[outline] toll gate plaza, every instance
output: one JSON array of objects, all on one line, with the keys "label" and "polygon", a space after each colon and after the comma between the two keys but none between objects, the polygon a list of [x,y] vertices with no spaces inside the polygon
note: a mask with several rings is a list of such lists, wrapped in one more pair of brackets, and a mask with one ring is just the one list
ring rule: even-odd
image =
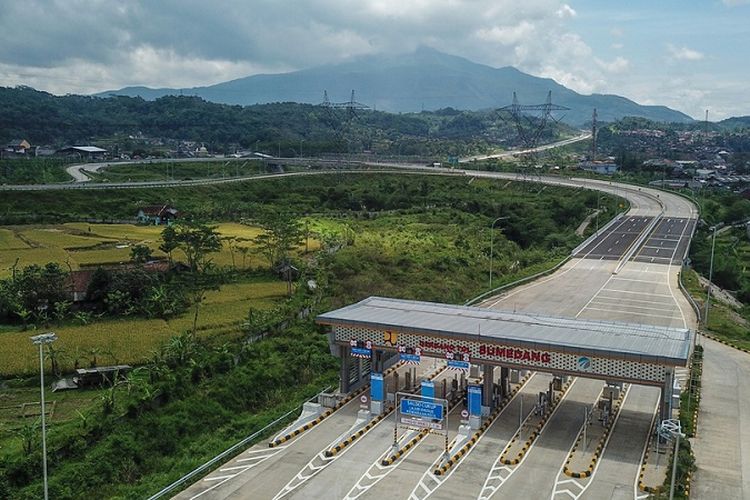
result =
[{"label": "toll gate plaza", "polygon": [[[486,415],[493,410],[497,401],[507,395],[512,372],[541,371],[566,380],[570,376],[603,380],[612,386],[627,383],[661,387],[660,412],[663,419],[671,417],[675,368],[687,366],[695,333],[688,329],[602,321],[560,318],[471,307],[376,297],[371,297],[362,301],[318,316],[315,320],[320,324],[330,326],[329,341],[333,353],[341,357],[341,392],[346,393],[373,380],[372,403],[375,412],[381,411],[380,402],[390,397],[381,382],[384,369],[398,361],[419,362],[422,356],[447,360],[449,368],[470,371],[473,367],[482,366],[483,384],[474,391],[481,391],[482,414]],[[493,376],[496,365],[500,367],[499,378]],[[428,387],[427,398],[435,398],[434,393]]]}]

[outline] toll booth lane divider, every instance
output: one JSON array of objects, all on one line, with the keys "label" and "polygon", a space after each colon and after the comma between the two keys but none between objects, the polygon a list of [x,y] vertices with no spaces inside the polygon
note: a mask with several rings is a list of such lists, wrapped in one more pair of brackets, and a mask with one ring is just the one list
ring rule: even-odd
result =
[{"label": "toll booth lane divider", "polygon": [[[356,432],[333,447],[325,451],[325,456],[331,458],[340,452],[345,448],[354,442],[360,437],[366,433],[391,413],[395,408],[395,406],[389,406],[384,412],[373,419],[361,429]],[[431,380],[436,377],[446,369],[446,366],[443,366],[427,377],[426,380]]]},{"label": "toll booth lane divider", "polygon": [[[386,467],[394,464],[399,459],[409,450],[413,447],[422,439],[429,434],[429,430],[424,429],[407,443],[387,458],[386,458],[381,461],[381,465]],[[463,394],[449,402],[448,413],[463,399]]]},{"label": "toll booth lane divider", "polygon": [[[278,446],[298,436],[304,432],[311,429],[320,423],[326,418],[355,398],[364,392],[369,388],[369,384],[367,384],[357,390],[352,392],[344,398],[339,401],[334,407],[328,409],[321,415],[314,420],[305,424],[302,426],[273,441],[268,443],[268,447],[271,448]],[[399,362],[384,372],[385,376],[397,370],[404,362]]]},{"label": "toll booth lane divider", "polygon": [[573,458],[584,436],[583,427],[579,432],[578,436],[567,458],[563,468],[564,474],[570,477],[577,478],[587,478],[591,476],[601,455],[608,437],[613,429],[616,422],[616,417],[619,413],[627,390],[622,390],[620,393],[611,418],[597,444],[589,464],[588,469],[581,471],[573,471],[569,469],[569,465]]},{"label": "toll booth lane divider", "polygon": [[510,450],[520,434],[520,429],[516,433],[506,447],[499,461],[505,465],[518,465],[541,432],[551,415],[563,399],[572,383],[572,379],[562,387],[561,396],[550,405],[532,433],[526,441],[520,451],[515,458],[511,459],[506,458],[506,454]]},{"label": "toll booth lane divider", "polygon": [[513,398],[526,384],[533,374],[530,373],[525,376],[517,387],[513,389],[510,394],[506,396],[490,415],[487,419],[467,442],[441,466],[433,471],[434,475],[439,476],[444,474],[448,471],[462,459],[477,442],[482,435],[493,424],[495,420]]},{"label": "toll booth lane divider", "polygon": [[[661,492],[662,488],[661,486],[652,487],[645,484],[644,481],[645,472],[648,462],[650,444],[648,442],[645,448],[641,463],[641,467],[638,479],[638,489],[641,491],[652,494],[657,494]],[[656,418],[654,418],[648,435],[650,440],[652,435],[654,435],[657,422]]]}]

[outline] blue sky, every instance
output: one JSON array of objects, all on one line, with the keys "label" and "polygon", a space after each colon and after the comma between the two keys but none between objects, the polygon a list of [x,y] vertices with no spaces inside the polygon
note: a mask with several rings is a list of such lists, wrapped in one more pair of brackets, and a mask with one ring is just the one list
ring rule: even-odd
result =
[{"label": "blue sky", "polygon": [[687,112],[697,118],[702,118],[702,110],[709,109],[709,117],[717,118],[750,113],[750,101],[744,94],[750,75],[750,2],[692,1],[628,1],[626,10],[621,3],[594,1],[570,1],[577,14],[572,20],[570,27],[605,60],[623,56],[628,62],[629,73],[609,82],[612,93],[620,93],[646,103],[665,103]]},{"label": "blue sky", "polygon": [[276,73],[342,61],[370,54],[410,51],[423,45],[496,67],[511,65],[536,76],[550,77],[580,93],[615,93],[645,104],[665,104],[702,120],[705,108],[710,110],[710,120],[750,114],[750,101],[745,92],[750,75],[750,0],[671,1],[517,0],[281,0],[175,0],[112,2],[97,0],[4,0],[0,15],[0,85],[28,85],[55,93],[90,93],[132,85],[159,87],[186,87],[210,84],[259,73]]}]

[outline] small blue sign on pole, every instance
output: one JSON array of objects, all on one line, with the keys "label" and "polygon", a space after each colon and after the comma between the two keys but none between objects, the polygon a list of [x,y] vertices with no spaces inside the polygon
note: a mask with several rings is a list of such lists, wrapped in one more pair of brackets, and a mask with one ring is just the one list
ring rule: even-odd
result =
[{"label": "small blue sign on pole", "polygon": [[439,402],[435,402],[422,400],[402,399],[400,406],[400,414],[405,415],[434,420],[443,420],[443,404]]},{"label": "small blue sign on pole", "polygon": [[400,353],[400,361],[401,361],[412,364],[419,364],[421,360],[421,356],[420,356],[416,354]]},{"label": "small blue sign on pole", "polygon": [[481,416],[482,387],[478,385],[468,385],[468,407],[470,415],[475,416]]},{"label": "small blue sign on pole", "polygon": [[450,369],[457,369],[462,370],[469,371],[470,367],[470,362],[468,361],[454,360],[452,359],[447,361],[447,367]]},{"label": "small blue sign on pole", "polygon": [[383,374],[374,372],[371,375],[371,401],[384,401],[384,381]]},{"label": "small blue sign on pole", "polygon": [[371,356],[371,349],[364,348],[358,347],[351,347],[351,356],[355,357],[364,358],[370,358]]},{"label": "small blue sign on pole", "polygon": [[429,380],[424,380],[421,384],[421,396],[426,399],[434,399],[435,390],[434,387],[434,382]]}]

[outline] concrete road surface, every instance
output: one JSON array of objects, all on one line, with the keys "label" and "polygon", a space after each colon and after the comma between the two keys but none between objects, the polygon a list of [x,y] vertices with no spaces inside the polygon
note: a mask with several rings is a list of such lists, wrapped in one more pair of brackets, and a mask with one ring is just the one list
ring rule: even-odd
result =
[{"label": "concrete road surface", "polygon": [[704,363],[700,409],[698,420],[697,436],[691,440],[698,468],[691,492],[691,499],[750,499],[750,355],[711,340],[702,338],[701,342],[704,347]]}]

